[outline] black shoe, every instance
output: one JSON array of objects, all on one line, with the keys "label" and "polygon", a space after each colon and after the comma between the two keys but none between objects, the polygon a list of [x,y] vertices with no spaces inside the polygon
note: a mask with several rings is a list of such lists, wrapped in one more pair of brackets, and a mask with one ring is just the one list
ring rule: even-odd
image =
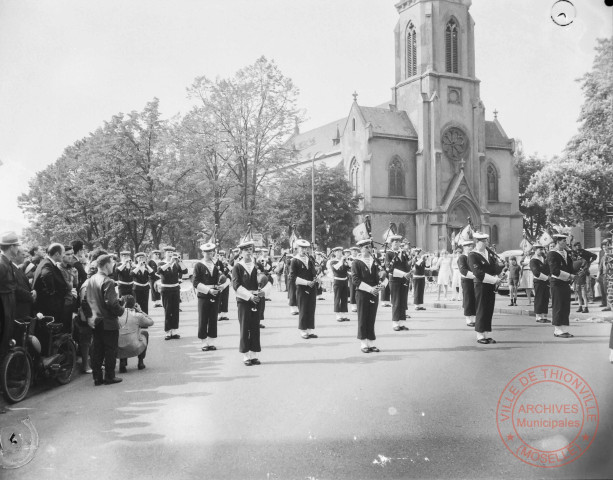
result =
[{"label": "black shoe", "polygon": [[244,360],[244,365],[248,366],[252,366],[252,360],[250,359]]},{"label": "black shoe", "polygon": [[511,303],[507,306],[514,306],[514,304],[511,300]]},{"label": "black shoe", "polygon": [[481,344],[489,344],[489,343],[488,339],[482,338],[484,339],[478,339],[477,342]]},{"label": "black shoe", "polygon": [[122,366],[119,367],[119,373],[126,373],[127,371],[127,367],[122,365]]},{"label": "black shoe", "polygon": [[583,313],[583,309],[582,307],[578,307],[580,308],[575,312],[578,313]]},{"label": "black shoe", "polygon": [[254,365],[260,365],[261,363],[258,358],[254,358],[252,359],[251,360],[251,364]]},{"label": "black shoe", "polygon": [[165,338],[165,340],[170,340],[174,337],[171,335],[166,335]]},{"label": "black shoe", "polygon": [[142,370],[146,368],[145,364],[142,361],[138,363],[138,370]]},{"label": "black shoe", "polygon": [[566,338],[570,338],[574,337],[573,335],[567,332],[565,332],[561,334],[554,334],[555,337]]},{"label": "black shoe", "polygon": [[211,351],[215,351],[217,350],[215,346],[214,345],[210,345],[209,347],[208,345],[208,350]]},{"label": "black shoe", "polygon": [[183,312],[182,309],[179,309],[179,312]]},{"label": "black shoe", "polygon": [[339,322],[344,322],[345,320],[345,318],[337,318],[336,321]]},{"label": "black shoe", "polygon": [[377,352],[377,353],[381,351],[376,347],[372,346],[374,347],[370,347],[370,351],[373,352]]},{"label": "black shoe", "polygon": [[402,330],[400,326],[394,326],[393,329],[394,331],[398,331]]},{"label": "black shoe", "polygon": [[180,335],[178,334],[173,334],[172,336],[171,334],[171,339],[180,339]]},{"label": "black shoe", "polygon": [[265,325],[264,325],[260,323],[259,326],[259,328],[265,328]]},{"label": "black shoe", "polygon": [[94,386],[99,386],[104,384],[104,381],[102,380],[95,380],[94,382]]},{"label": "black shoe", "polygon": [[317,338],[319,337],[315,334],[308,334],[308,338]]},{"label": "black shoe", "polygon": [[122,382],[123,379],[119,377],[112,377],[114,378],[104,380],[104,384],[107,385],[114,384]]},{"label": "black shoe", "polygon": [[269,298],[265,298],[265,301],[271,301],[271,299]]},{"label": "black shoe", "polygon": [[361,351],[364,353],[370,353],[371,349],[370,351],[370,348],[366,347],[362,347],[364,348],[361,348]]},{"label": "black shoe", "polygon": [[401,330],[405,330],[408,331],[409,329],[409,328],[405,326],[401,326],[400,328]]},{"label": "black shoe", "polygon": [[468,323],[467,326],[468,327],[473,327],[475,326],[475,322],[470,322],[472,323]]},{"label": "black shoe", "polygon": [[162,305],[154,305],[155,308],[161,308],[164,306]]},{"label": "black shoe", "polygon": [[488,339],[488,343],[493,344],[498,343],[492,338],[488,338],[487,341]]},{"label": "black shoe", "polygon": [[299,312],[293,312],[290,314],[295,315],[299,315]]},{"label": "black shoe", "polygon": [[587,307],[583,309],[583,313],[589,313],[589,309]]}]

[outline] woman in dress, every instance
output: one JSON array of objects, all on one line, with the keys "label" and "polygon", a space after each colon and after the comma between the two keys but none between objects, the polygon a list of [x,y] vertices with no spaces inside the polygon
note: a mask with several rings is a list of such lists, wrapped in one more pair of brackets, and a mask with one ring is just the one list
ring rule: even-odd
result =
[{"label": "woman in dress", "polygon": [[531,304],[532,291],[534,287],[533,282],[533,276],[532,272],[530,268],[530,261],[531,257],[529,255],[525,255],[521,262],[522,270],[518,288],[518,290],[525,289],[526,294],[528,299],[528,305],[532,305]]},{"label": "woman in dress", "polygon": [[447,300],[448,287],[452,284],[452,258],[446,250],[441,250],[441,254],[437,264],[438,277],[437,281],[438,287],[438,292],[437,301],[440,301],[440,298],[442,287],[444,287],[445,294],[444,296],[444,300]]},{"label": "woman in dress", "polygon": [[461,277],[458,265],[458,260],[463,251],[462,245],[457,246],[452,257],[452,282],[451,286],[452,290],[452,301],[461,300],[463,296],[462,289]]}]

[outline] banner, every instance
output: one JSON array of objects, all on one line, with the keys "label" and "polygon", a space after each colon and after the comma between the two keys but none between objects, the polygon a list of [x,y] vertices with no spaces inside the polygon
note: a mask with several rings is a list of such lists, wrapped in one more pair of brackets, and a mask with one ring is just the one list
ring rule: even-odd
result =
[{"label": "banner", "polygon": [[365,223],[361,223],[353,229],[353,234],[356,242],[360,241],[361,240],[365,240],[370,239],[369,233]]}]

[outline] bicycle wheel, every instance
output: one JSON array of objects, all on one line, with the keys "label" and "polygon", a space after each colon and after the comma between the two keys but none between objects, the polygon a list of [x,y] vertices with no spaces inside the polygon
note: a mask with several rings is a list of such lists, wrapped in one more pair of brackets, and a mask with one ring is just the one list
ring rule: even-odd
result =
[{"label": "bicycle wheel", "polygon": [[19,402],[25,398],[28,392],[32,378],[32,367],[26,352],[21,349],[9,351],[4,358],[0,367],[0,378],[3,395],[7,402],[11,403],[15,403]]},{"label": "bicycle wheel", "polygon": [[76,358],[77,354],[75,344],[69,337],[65,337],[57,346],[54,353],[60,354],[58,361],[60,367],[55,378],[59,384],[64,385],[70,382],[76,369]]}]

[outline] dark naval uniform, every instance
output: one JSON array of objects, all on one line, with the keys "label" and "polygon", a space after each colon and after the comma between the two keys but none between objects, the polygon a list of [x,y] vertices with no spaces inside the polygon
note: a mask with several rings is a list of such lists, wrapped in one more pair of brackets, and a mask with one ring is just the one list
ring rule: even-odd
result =
[{"label": "dark naval uniform", "polygon": [[[252,295],[257,295],[258,291],[258,286],[257,269],[254,263],[250,273],[242,262],[236,262],[232,271],[232,286],[236,293],[236,297],[238,313],[238,318],[240,326],[240,336],[239,351],[244,354],[248,352],[261,352],[260,338],[259,315],[258,306],[248,299]],[[262,297],[259,302],[265,301]]]},{"label": "dark naval uniform", "polygon": [[416,260],[414,264],[413,285],[413,303],[417,306],[423,305],[425,286],[425,257],[423,257],[419,260]]},{"label": "dark naval uniform", "polygon": [[[229,288],[224,288],[218,295],[218,314],[226,314],[229,310],[228,306],[229,300]],[[219,273],[225,275],[229,280],[231,276],[231,271],[229,265],[225,263],[219,258],[216,263]],[[219,320],[228,320],[229,318],[224,315],[219,317]]]},{"label": "dark naval uniform", "polygon": [[292,279],[290,274],[291,266],[292,261],[294,257],[287,259],[285,265],[286,284],[288,297],[289,301],[289,307],[298,307],[297,299],[296,294],[296,288],[295,279]]},{"label": "dark naval uniform", "polygon": [[348,313],[348,298],[349,294],[348,277],[350,273],[350,267],[345,259],[341,258],[339,261],[335,258],[330,261],[330,267],[333,275],[334,309],[335,313]]},{"label": "dark naval uniform", "polygon": [[159,267],[159,263],[152,259],[150,259],[147,264],[151,270],[151,274],[150,275],[149,280],[151,295],[151,300],[154,302],[159,302],[161,299],[161,293],[155,290],[155,282],[160,279],[157,273]]},{"label": "dark naval uniform", "polygon": [[550,286],[549,279],[550,271],[548,263],[538,256],[533,256],[530,261],[530,268],[533,275],[534,293],[534,309],[537,320],[548,314],[548,308],[550,296]]},{"label": "dark naval uniform", "polygon": [[161,295],[165,313],[165,331],[179,329],[180,282],[179,281],[182,275],[187,273],[187,269],[181,269],[177,263],[166,263],[162,262],[159,267],[157,273],[161,280]]},{"label": "dark naval uniform", "polygon": [[474,276],[474,285],[476,309],[475,331],[479,334],[492,331],[492,320],[495,303],[495,286],[498,279],[496,276],[500,271],[493,256],[487,251],[482,254],[473,249],[468,255],[468,263]]},{"label": "dark naval uniform", "polygon": [[140,306],[141,310],[146,314],[148,314],[149,295],[150,287],[150,277],[153,272],[147,264],[143,264],[142,266],[138,266],[132,270],[133,286],[133,291],[136,303]]},{"label": "dark naval uniform", "polygon": [[358,316],[358,331],[357,338],[361,340],[366,340],[373,341],[376,339],[374,327],[378,305],[378,294],[374,295],[370,293],[371,288],[375,287],[379,284],[378,267],[376,262],[373,258],[370,268],[366,264],[363,259],[355,259],[352,264],[351,274],[353,283],[356,288],[357,316]]},{"label": "dark naval uniform", "polygon": [[[208,293],[211,288],[219,288],[219,280],[220,272],[217,265],[212,262],[207,266],[205,262],[201,260],[194,265],[193,276],[193,287],[197,290],[198,304],[198,339],[217,338],[218,303],[220,294],[214,295]],[[199,290],[198,285],[202,285]]]},{"label": "dark naval uniform", "polygon": [[402,250],[396,251],[388,251],[386,254],[385,265],[389,275],[389,280],[392,308],[392,320],[397,326],[397,322],[406,320],[407,300],[408,290],[405,284],[406,279],[405,276],[410,270],[408,259]]},{"label": "dark naval uniform", "polygon": [[570,307],[571,301],[570,275],[574,273],[572,257],[566,252],[560,252],[556,250],[551,250],[546,257],[550,272],[550,280],[552,307],[552,325],[559,327],[569,326]]},{"label": "dark naval uniform", "polygon": [[16,304],[15,298],[16,280],[11,262],[8,257],[0,252],[0,359],[8,348],[12,335]]},{"label": "dark naval uniform", "polygon": [[476,315],[476,303],[475,299],[474,276],[468,264],[468,256],[463,253],[458,258],[457,262],[460,275],[463,295],[463,308],[465,317],[472,317]]},{"label": "dark naval uniform", "polygon": [[131,266],[133,266],[132,262],[128,262],[120,264],[116,268],[116,273],[115,277],[116,283],[118,287],[118,294],[120,298],[126,295],[132,295],[133,291],[133,276]]},{"label": "dark naval uniform", "polygon": [[[305,257],[295,256],[290,263],[290,281],[296,286],[296,300],[299,311],[299,330],[310,330],[315,328],[315,312],[317,296],[317,286],[309,287],[305,283],[315,280],[317,275],[313,259],[307,256]],[[306,260],[306,263],[302,260]]]}]

